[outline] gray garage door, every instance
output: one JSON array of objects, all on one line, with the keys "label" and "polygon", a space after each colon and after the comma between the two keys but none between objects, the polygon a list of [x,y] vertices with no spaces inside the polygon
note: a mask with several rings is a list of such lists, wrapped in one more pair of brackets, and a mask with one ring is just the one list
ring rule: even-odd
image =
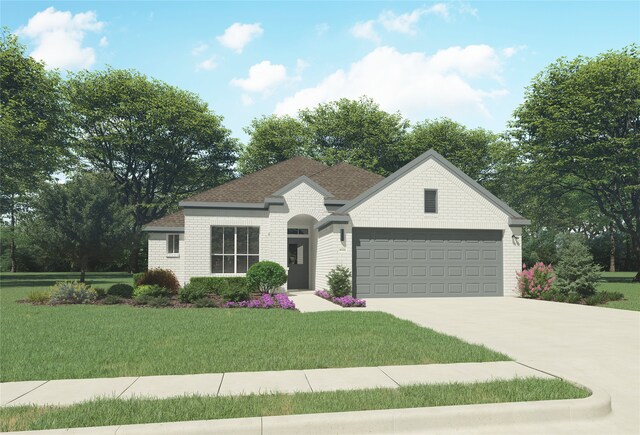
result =
[{"label": "gray garage door", "polygon": [[377,229],[367,228],[354,228],[353,254],[355,267],[354,282],[357,296],[365,298],[384,297],[418,297],[499,296],[503,295],[502,275],[502,231],[474,230]]}]

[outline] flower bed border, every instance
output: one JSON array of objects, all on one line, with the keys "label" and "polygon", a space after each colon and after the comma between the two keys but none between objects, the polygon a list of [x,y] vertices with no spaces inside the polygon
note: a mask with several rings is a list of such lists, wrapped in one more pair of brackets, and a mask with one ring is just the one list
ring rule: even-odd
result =
[{"label": "flower bed border", "polygon": [[332,297],[327,291],[321,290],[317,290],[314,294],[317,296],[322,298],[342,307],[353,307],[362,308],[366,307],[366,300],[362,299],[358,299],[351,296],[337,297]]}]

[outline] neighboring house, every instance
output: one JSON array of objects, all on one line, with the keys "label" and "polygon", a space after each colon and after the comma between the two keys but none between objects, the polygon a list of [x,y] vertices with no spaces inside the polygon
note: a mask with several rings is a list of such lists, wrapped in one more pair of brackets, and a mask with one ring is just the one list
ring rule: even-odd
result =
[{"label": "neighboring house", "polygon": [[339,264],[352,269],[355,296],[366,297],[515,296],[516,272],[521,270],[521,228],[529,222],[434,151],[430,150],[386,178],[345,163],[329,167],[307,158],[296,157],[206,191],[180,202],[180,211],[152,222],[144,228],[149,234],[149,267],[171,268],[183,284],[193,276],[242,276],[252,264],[260,260],[273,260],[288,270],[288,289],[327,289],[326,274]]}]

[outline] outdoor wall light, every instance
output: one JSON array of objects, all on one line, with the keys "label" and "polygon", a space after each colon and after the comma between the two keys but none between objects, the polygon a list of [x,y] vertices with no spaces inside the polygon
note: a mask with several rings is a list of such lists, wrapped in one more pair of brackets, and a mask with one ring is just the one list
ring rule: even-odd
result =
[{"label": "outdoor wall light", "polygon": [[512,240],[515,245],[519,245],[520,244],[519,241],[519,237],[515,235],[512,235]]}]

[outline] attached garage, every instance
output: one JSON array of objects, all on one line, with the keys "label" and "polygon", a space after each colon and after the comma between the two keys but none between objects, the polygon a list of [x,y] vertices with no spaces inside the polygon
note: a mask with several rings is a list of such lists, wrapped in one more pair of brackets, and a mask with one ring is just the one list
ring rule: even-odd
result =
[{"label": "attached garage", "polygon": [[502,230],[479,230],[372,228],[353,228],[353,244],[354,288],[357,296],[365,298],[392,297],[440,297],[503,296],[503,261]]}]

